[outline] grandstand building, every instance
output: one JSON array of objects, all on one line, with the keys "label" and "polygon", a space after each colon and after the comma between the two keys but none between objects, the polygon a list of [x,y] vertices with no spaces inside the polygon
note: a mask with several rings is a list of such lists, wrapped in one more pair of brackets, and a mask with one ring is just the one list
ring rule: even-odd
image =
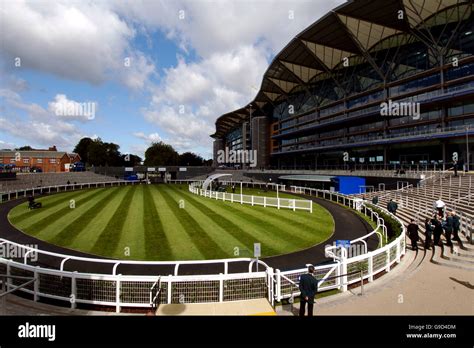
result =
[{"label": "grandstand building", "polygon": [[12,150],[0,150],[0,168],[7,168],[10,170],[24,172],[36,171],[48,173],[51,172],[61,172],[68,171],[70,164],[80,161],[80,156],[75,153],[70,153],[58,151],[53,147],[47,150],[34,150],[30,151]]},{"label": "grandstand building", "polygon": [[375,169],[413,166],[446,169],[453,164],[453,156],[457,155],[459,168],[473,168],[474,120],[474,22],[472,1],[450,0],[388,0],[384,1],[352,0],[335,9],[297,35],[274,59],[267,70],[255,99],[245,106],[217,118],[214,139],[214,164],[219,167],[218,158],[219,150],[257,150],[257,168],[298,169],[334,169],[353,164]]}]

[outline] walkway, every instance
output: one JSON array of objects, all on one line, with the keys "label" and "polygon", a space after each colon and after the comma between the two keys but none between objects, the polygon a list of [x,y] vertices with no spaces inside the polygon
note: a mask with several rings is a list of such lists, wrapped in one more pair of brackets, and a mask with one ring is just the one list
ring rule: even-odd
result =
[{"label": "walkway", "polygon": [[[364,285],[364,294],[360,296],[360,286],[345,293],[320,299],[315,306],[315,315],[474,315],[474,274],[467,270],[444,267],[429,262],[429,255],[424,256],[424,251],[420,250],[418,254],[408,249],[407,253],[400,264],[389,273],[378,279],[374,283]],[[299,308],[299,303],[295,303],[293,307],[286,305],[277,307],[277,315],[297,315]]]}]

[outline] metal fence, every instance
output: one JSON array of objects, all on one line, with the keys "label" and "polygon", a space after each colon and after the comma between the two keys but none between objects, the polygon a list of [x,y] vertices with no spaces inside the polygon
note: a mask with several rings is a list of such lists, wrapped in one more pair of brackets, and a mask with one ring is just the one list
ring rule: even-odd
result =
[{"label": "metal fence", "polygon": [[[42,298],[60,300],[74,308],[79,304],[113,306],[119,313],[123,307],[151,307],[150,296],[154,290],[158,275],[152,276],[116,274],[117,266],[124,264],[161,264],[174,265],[175,270],[174,274],[160,275],[160,283],[159,302],[163,304],[174,303],[199,303],[233,301],[261,298],[266,298],[272,303],[298,295],[298,277],[305,272],[306,268],[282,272],[270,267],[260,260],[248,258],[197,261],[155,262],[85,258],[39,250],[4,239],[0,239],[0,244],[19,248],[22,252],[23,258],[9,258],[0,255],[0,272],[10,276],[19,276],[35,278],[35,282],[18,290],[31,295],[34,301],[38,301]],[[316,267],[316,275],[320,283],[320,291],[335,289],[346,291],[349,285],[360,281],[360,275],[352,274],[351,270],[358,268],[361,263],[367,265],[362,278],[372,281],[377,273],[389,271],[394,263],[400,262],[400,258],[405,252],[405,228],[399,219],[393,216],[400,224],[403,232],[393,241],[383,247],[370,252],[366,249],[362,255],[350,258],[335,256],[335,249],[328,248],[328,254],[333,256],[334,263]],[[356,243],[375,233],[379,234],[381,239],[386,230],[383,219],[369,208],[359,205],[357,199],[332,192],[298,187],[294,187],[291,191],[328,199],[358,210],[377,223],[377,228],[367,235],[351,242]],[[113,264],[113,274],[97,274],[64,270],[65,264],[71,260]],[[178,275],[179,265],[191,263],[195,264],[222,263],[224,273],[203,275]],[[58,258],[60,266],[56,269],[48,268],[44,265],[30,264],[28,256],[34,252]],[[249,262],[249,272],[241,273],[227,273],[229,262]],[[264,271],[252,272],[252,265],[256,261],[264,266]],[[6,290],[15,288],[14,278],[7,278]],[[95,187],[101,184],[77,184],[83,188]],[[13,199],[28,193],[8,195],[8,199]],[[63,192],[59,190],[51,192]]]},{"label": "metal fence", "polygon": [[[293,199],[274,197],[259,196],[230,193],[199,189],[200,182],[195,182],[190,184],[189,185],[189,191],[195,194],[217,200],[228,201],[234,203],[246,204],[254,206],[273,207],[280,209],[303,210],[308,211],[312,214],[313,208],[313,203],[311,200]],[[284,185],[277,185],[281,187]]]}]

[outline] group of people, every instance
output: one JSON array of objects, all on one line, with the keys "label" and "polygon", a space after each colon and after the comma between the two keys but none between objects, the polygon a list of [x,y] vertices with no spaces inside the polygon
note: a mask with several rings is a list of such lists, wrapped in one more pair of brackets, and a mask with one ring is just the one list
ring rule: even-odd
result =
[{"label": "group of people", "polygon": [[[424,246],[425,250],[430,250],[433,244],[433,247],[441,245],[441,237],[444,233],[446,240],[446,245],[452,247],[452,240],[459,240],[460,222],[460,217],[453,211],[447,214],[437,212],[432,218],[425,218],[425,241]],[[413,218],[407,228],[408,237],[411,241],[413,251],[419,250],[417,244],[420,239],[419,234],[419,227]]]}]

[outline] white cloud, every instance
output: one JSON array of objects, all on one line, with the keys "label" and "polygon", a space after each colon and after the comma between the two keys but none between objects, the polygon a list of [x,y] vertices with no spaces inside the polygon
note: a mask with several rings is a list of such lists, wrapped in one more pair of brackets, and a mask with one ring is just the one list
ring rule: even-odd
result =
[{"label": "white cloud", "polygon": [[138,138],[144,140],[149,144],[162,141],[162,140],[161,136],[157,133],[152,133],[148,135],[142,132],[136,132],[132,134]]},{"label": "white cloud", "polygon": [[[2,24],[2,55],[5,66],[13,69],[15,57],[21,59],[21,68],[40,70],[73,80],[86,81],[93,84],[98,84],[108,80],[116,79],[131,88],[143,88],[146,80],[154,71],[155,67],[141,52],[133,49],[130,44],[135,35],[135,30],[131,27],[112,10],[107,2],[80,2],[58,1],[41,2],[25,1],[9,1],[1,3],[0,20]],[[127,56],[133,59],[130,67],[124,66],[124,60]]]},{"label": "white cloud", "polygon": [[[0,94],[4,107],[0,114],[0,131],[10,135],[23,141],[34,147],[39,146],[48,146],[55,145],[61,148],[70,148],[78,142],[82,135],[75,125],[58,118],[55,114],[37,104],[23,102],[21,97],[16,93],[4,89],[0,89]],[[26,117],[16,114],[15,109],[26,112]]]},{"label": "white cloud", "polygon": [[13,143],[8,141],[7,141],[0,140],[0,149],[13,149],[18,147]]}]

